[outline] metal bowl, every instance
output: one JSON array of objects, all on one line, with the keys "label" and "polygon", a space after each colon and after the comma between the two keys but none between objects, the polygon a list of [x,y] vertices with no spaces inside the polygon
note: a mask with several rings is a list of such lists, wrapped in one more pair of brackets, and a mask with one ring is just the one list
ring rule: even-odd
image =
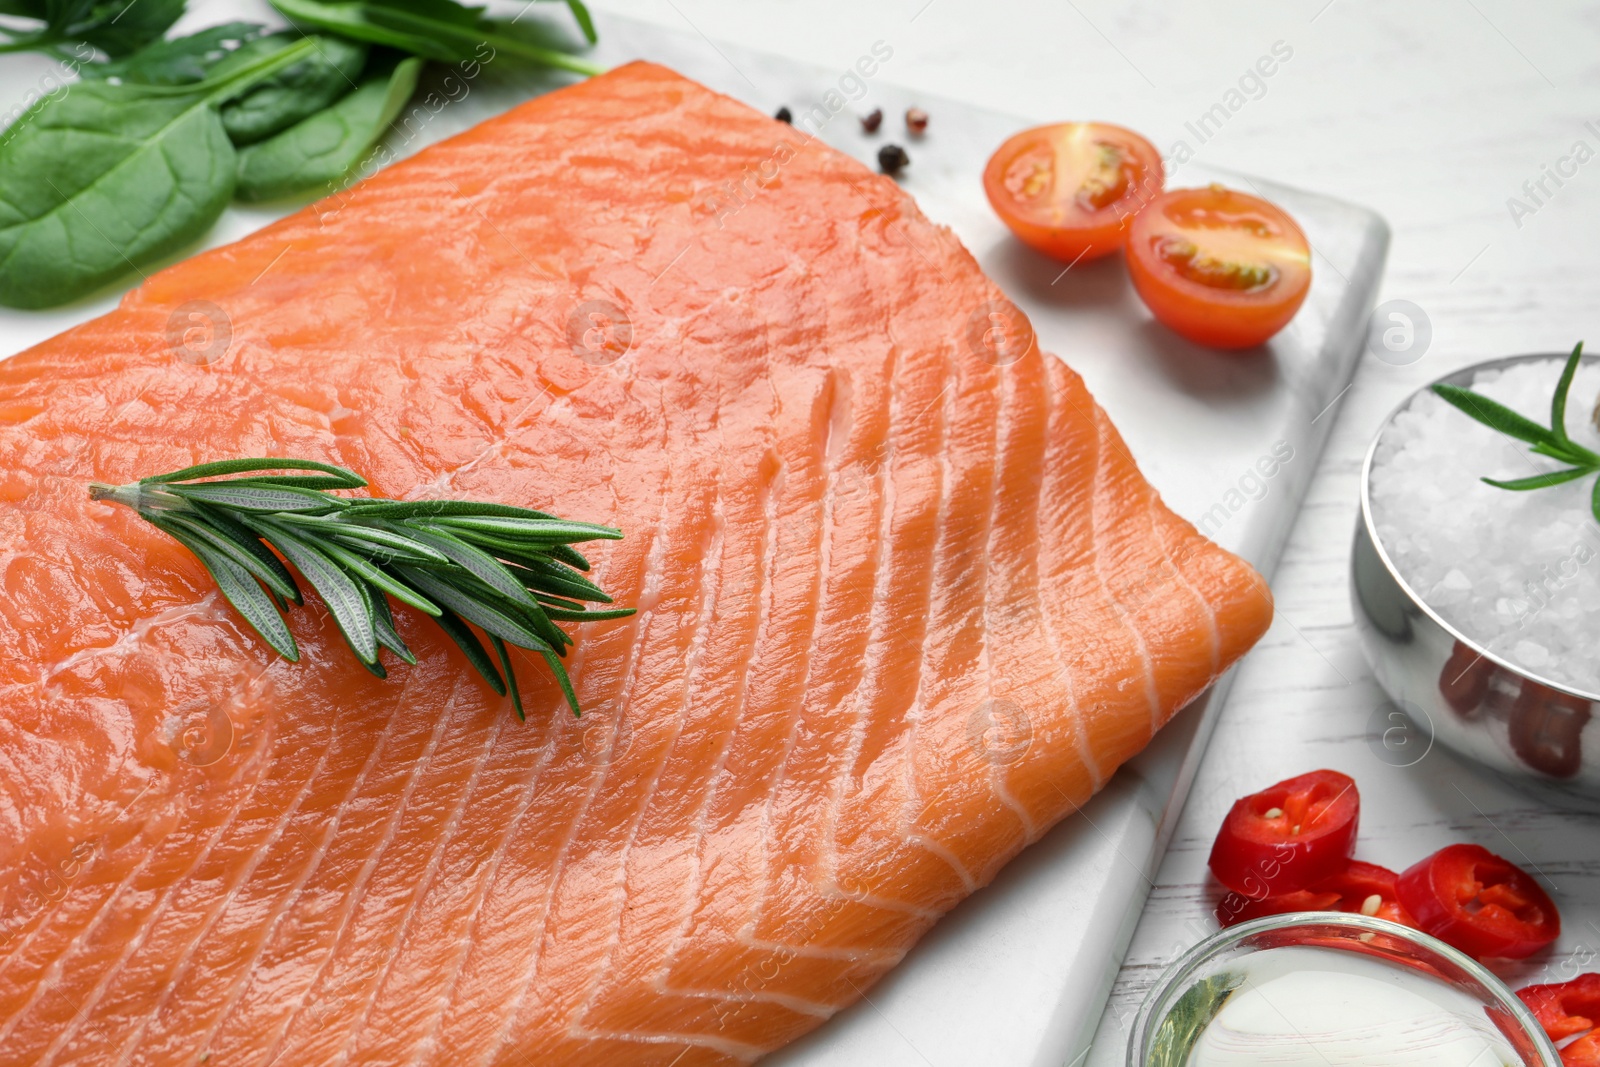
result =
[{"label": "metal bowl", "polygon": [[[1396,718],[1378,740],[1396,753],[1396,762],[1419,759],[1435,740],[1471,760],[1494,770],[1518,787],[1558,806],[1600,812],[1600,734],[1584,739],[1585,727],[1600,708],[1600,696],[1541,676],[1491,652],[1443,620],[1405,583],[1378,539],[1370,501],[1370,475],[1377,446],[1395,418],[1417,395],[1412,394],[1387,417],[1367,453],[1362,470],[1360,508],[1351,561],[1351,597],[1360,643],[1381,687],[1410,721],[1409,727]],[[1465,387],[1480,372],[1532,361],[1562,361],[1565,353],[1521,355],[1479,363],[1436,380]],[[1600,357],[1584,357],[1587,365]]]},{"label": "metal bowl", "polygon": [[1313,947],[1331,952],[1350,952],[1394,967],[1422,972],[1477,1001],[1508,1041],[1523,1067],[1560,1067],[1559,1054],[1527,1007],[1499,978],[1477,961],[1425,933],[1378,918],[1335,912],[1303,912],[1261,918],[1218,931],[1191,948],[1169,966],[1144,1000],[1133,1026],[1126,1057],[1126,1067],[1182,1067],[1201,1032],[1233,990],[1240,986],[1246,958],[1257,952],[1292,946]]}]

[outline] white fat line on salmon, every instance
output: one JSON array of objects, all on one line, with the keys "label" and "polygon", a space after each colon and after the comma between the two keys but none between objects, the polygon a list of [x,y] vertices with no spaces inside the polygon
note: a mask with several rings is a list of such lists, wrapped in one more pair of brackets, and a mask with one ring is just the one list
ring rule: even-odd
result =
[{"label": "white fat line on salmon", "polygon": [[1202,514],[1196,523],[1198,532],[1214,540],[1218,532],[1250,501],[1260,501],[1270,493],[1269,483],[1295,456],[1295,449],[1287,442],[1279,439],[1268,452],[1260,457],[1240,475],[1236,482],[1225,490],[1218,501]]},{"label": "white fat line on salmon", "polygon": [[109,644],[85,647],[76,651],[57,662],[40,681],[48,687],[55,677],[95,658],[121,654],[146,641],[152,632],[167,626],[193,620],[231,624],[234,618],[231,608],[223,602],[219,591],[211,590],[195,601],[171,607],[136,621]]}]

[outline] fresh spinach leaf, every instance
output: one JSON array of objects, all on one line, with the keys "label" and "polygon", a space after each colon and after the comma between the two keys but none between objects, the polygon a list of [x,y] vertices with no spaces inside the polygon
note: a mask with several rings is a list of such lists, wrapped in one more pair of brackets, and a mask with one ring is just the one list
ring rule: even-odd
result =
[{"label": "fresh spinach leaf", "polygon": [[127,55],[160,38],[184,11],[185,0],[7,0],[1,13],[40,23],[39,27],[0,28],[0,53],[34,50],[56,51],[76,42],[86,43],[115,58]]},{"label": "fresh spinach leaf", "polygon": [[119,79],[123,82],[154,85],[181,85],[200,81],[221,61],[246,49],[251,41],[258,38],[265,28],[257,23],[231,22],[181,37],[156,41],[121,59],[103,63],[86,64],[80,70],[80,76],[87,80]]},{"label": "fresh spinach leaf", "polygon": [[343,182],[375,145],[413,95],[423,60],[411,56],[388,69],[375,71],[362,80],[358,88],[327,109],[313,115],[269,139],[239,151],[237,194],[241,200],[271,200],[314,191],[327,191]]},{"label": "fresh spinach leaf", "polygon": [[482,17],[482,10],[446,0],[270,0],[275,8],[292,22],[357,40],[398,48],[415,55],[444,62],[457,62],[473,59],[482,60],[485,48],[543,65],[589,75],[600,73],[602,68],[559,49],[545,47],[507,32],[507,27]]},{"label": "fresh spinach leaf", "polygon": [[[273,76],[222,107],[221,113],[225,129],[236,146],[251,144],[284,130],[321,111],[355,89],[367,60],[367,45],[338,38],[318,35],[310,37],[315,49],[307,58]],[[256,56],[270,54],[287,47],[301,37],[293,32],[258,39],[219,64],[213,73],[221,75]]]},{"label": "fresh spinach leaf", "polygon": [[236,153],[224,130],[216,105],[307,56],[312,46],[302,43],[230,75],[176,88],[85,81],[60,94],[42,99],[19,117],[0,149],[0,304],[36,309],[73,300],[195,240],[214,222],[232,195],[236,174]]},{"label": "fresh spinach leaf", "polygon": [[214,106],[203,92],[160,94],[90,80],[21,116],[22,127],[0,150],[0,304],[28,308],[46,307],[79,297],[195,239],[216,220],[232,195],[234,152]]}]

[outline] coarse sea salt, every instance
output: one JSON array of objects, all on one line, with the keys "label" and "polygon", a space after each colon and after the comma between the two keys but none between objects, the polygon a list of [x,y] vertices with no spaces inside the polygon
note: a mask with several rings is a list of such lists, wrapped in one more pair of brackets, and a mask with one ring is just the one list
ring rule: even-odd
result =
[{"label": "coarse sea salt", "polygon": [[[1487,428],[1428,391],[1420,394],[1385,427],[1374,452],[1369,489],[1372,516],[1381,545],[1406,583],[1449,624],[1492,652],[1546,678],[1595,693],[1600,688],[1600,525],[1591,508],[1594,477],[1529,492],[1504,491],[1481,482],[1483,476],[1506,480],[1562,469],[1567,465],[1529,453],[1527,445]],[[1552,358],[1478,373],[1470,387],[1547,426],[1551,400],[1564,361]],[[1590,418],[1600,390],[1600,366],[1581,366],[1570,390],[1566,423],[1573,441],[1600,452],[1600,436]]]}]

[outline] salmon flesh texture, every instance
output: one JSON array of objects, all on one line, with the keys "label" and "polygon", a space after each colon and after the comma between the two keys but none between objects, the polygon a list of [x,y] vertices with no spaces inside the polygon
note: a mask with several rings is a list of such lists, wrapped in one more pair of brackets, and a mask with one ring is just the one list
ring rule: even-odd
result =
[{"label": "salmon flesh texture", "polygon": [[[1059,360],[989,335],[1026,324],[950,232],[929,222],[898,186],[830,148],[656,65],[637,63],[532,101],[232,245],[160,271],[108,313],[0,365],[0,1063],[7,1065],[694,1065],[746,1063],[822,1023],[895,965],[933,922],[1084,800],[1263,633],[1272,610],[1263,580],[1165,508],[1078,377]],[[379,495],[503,501],[624,528],[626,540],[593,546],[596,580],[637,616],[579,627],[569,663],[585,715],[574,719],[538,658],[518,655],[530,716],[521,724],[426,618],[396,612],[419,662],[380,681],[361,670],[315,597],[289,614],[303,662],[279,661],[227,605],[194,557],[126,509],[89,501],[87,481],[120,483],[202,461],[255,454],[323,459],[366,473]]]}]

